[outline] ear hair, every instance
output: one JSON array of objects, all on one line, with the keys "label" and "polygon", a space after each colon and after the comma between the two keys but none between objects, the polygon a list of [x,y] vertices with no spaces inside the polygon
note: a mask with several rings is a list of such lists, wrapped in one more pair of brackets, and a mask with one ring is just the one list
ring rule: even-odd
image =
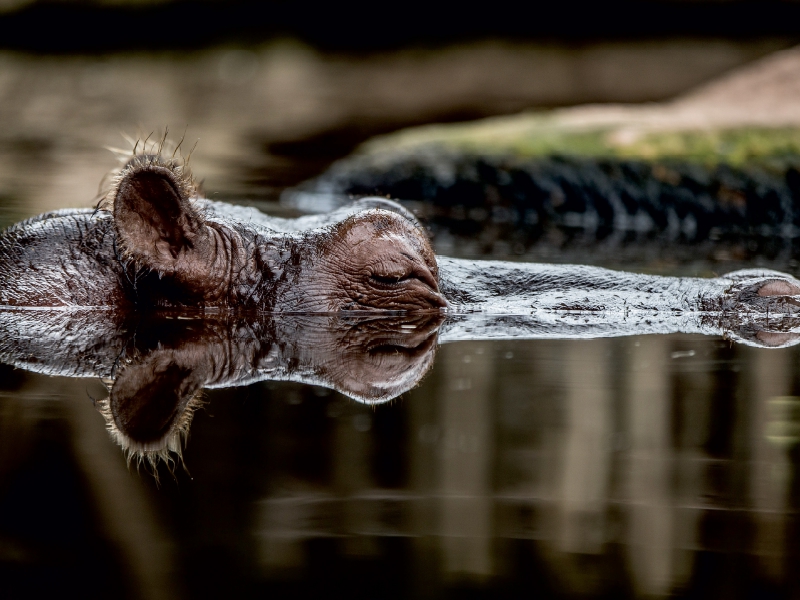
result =
[{"label": "ear hair", "polygon": [[186,468],[183,458],[183,449],[188,439],[190,426],[195,412],[205,405],[201,391],[197,391],[186,404],[177,422],[166,437],[158,444],[144,445],[132,439],[118,427],[111,407],[110,396],[96,402],[96,408],[104,418],[107,431],[114,442],[121,447],[129,467],[133,463],[138,469],[144,466],[154,477],[158,481],[158,465],[163,462],[174,476],[174,470],[177,465],[181,465]]},{"label": "ear hair", "polygon": [[115,178],[111,188],[106,195],[102,208],[113,213],[121,251],[124,256],[160,272],[169,271],[182,249],[192,247],[196,236],[201,230],[204,224],[201,214],[194,206],[192,201],[197,195],[197,189],[187,169],[172,159],[165,159],[160,155],[137,155],[131,158]]},{"label": "ear hair", "polygon": [[126,154],[128,157],[122,167],[113,171],[106,176],[104,189],[101,193],[97,206],[98,210],[113,212],[114,201],[117,196],[121,184],[134,173],[145,171],[160,172],[169,178],[181,197],[188,199],[198,198],[202,195],[199,186],[193,177],[191,171],[185,162],[174,157],[166,158],[160,154]]}]

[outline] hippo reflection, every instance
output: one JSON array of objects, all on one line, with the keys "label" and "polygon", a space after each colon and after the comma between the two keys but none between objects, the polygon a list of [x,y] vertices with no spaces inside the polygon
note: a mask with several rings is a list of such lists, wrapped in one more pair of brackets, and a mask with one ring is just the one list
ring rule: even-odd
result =
[{"label": "hippo reflection", "polygon": [[445,316],[433,312],[410,315],[345,317],[316,315],[270,316],[249,320],[226,314],[213,315],[183,312],[167,315],[78,310],[0,310],[0,361],[35,372],[72,377],[98,377],[106,384],[110,396],[96,404],[105,416],[112,436],[125,448],[141,456],[180,450],[180,437],[187,432],[201,389],[240,386],[263,380],[302,382],[327,387],[366,404],[388,401],[414,386],[432,365],[438,328]]},{"label": "hippo reflection", "polygon": [[70,210],[43,215],[12,227],[0,237],[0,305],[22,307],[211,308],[273,312],[328,313],[367,311],[474,311],[521,314],[543,311],[639,314],[672,312],[733,315],[745,319],[750,313],[777,315],[796,314],[800,283],[793,277],[772,271],[742,270],[717,279],[674,278],[629,274],[588,267],[462,261],[435,257],[426,235],[414,217],[394,202],[378,199],[362,201],[320,217],[302,217],[294,220],[270,218],[256,211],[201,199],[189,173],[177,161],[155,154],[135,155],[118,174],[98,211]]},{"label": "hippo reflection", "polygon": [[16,367],[51,375],[100,378],[110,391],[108,397],[95,403],[106,419],[111,436],[136,459],[153,462],[179,452],[204,388],[220,388],[245,385],[264,380],[296,381],[328,387],[363,403],[387,402],[415,386],[431,367],[437,345],[453,341],[522,338],[584,338],[678,331],[724,335],[751,345],[777,348],[795,343],[800,335],[800,318],[769,319],[756,315],[745,324],[738,317],[728,329],[719,319],[666,313],[639,317],[598,313],[541,314],[524,316],[483,314],[451,315],[431,311],[400,315],[351,314],[321,315],[236,314],[231,312],[175,311],[144,312],[83,309],[0,309],[0,360]]}]

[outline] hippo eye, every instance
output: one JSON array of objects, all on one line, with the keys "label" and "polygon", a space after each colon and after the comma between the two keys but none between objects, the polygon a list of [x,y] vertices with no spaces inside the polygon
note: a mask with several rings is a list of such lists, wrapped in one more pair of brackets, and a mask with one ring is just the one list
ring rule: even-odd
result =
[{"label": "hippo eye", "polygon": [[369,278],[374,282],[383,285],[395,285],[414,278],[413,274],[408,274],[401,276],[384,276],[373,274]]}]

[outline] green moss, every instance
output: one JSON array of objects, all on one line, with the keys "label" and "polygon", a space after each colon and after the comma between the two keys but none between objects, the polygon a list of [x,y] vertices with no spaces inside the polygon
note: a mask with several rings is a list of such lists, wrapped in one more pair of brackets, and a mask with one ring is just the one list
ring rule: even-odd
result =
[{"label": "green moss", "polygon": [[616,156],[651,158],[677,158],[707,163],[722,162],[739,165],[744,163],[769,159],[797,159],[800,155],[800,129],[793,128],[779,129],[767,129],[748,128],[728,130],[701,132],[663,132],[647,134],[629,145],[618,147]]},{"label": "green moss", "polygon": [[614,155],[615,153],[606,141],[607,131],[571,132],[548,129],[529,136],[522,136],[518,139],[505,139],[494,142],[487,140],[483,143],[471,143],[468,139],[461,143],[461,150],[477,153],[508,153],[521,156],[538,156],[560,154],[595,156]]},{"label": "green moss", "polygon": [[800,128],[743,128],[723,130],[683,131],[661,131],[623,130],[616,127],[580,128],[561,125],[557,119],[541,115],[524,115],[517,117],[487,120],[472,124],[444,125],[410,129],[377,139],[363,146],[366,153],[405,152],[428,148],[436,148],[468,154],[487,155],[500,154],[522,156],[570,155],[599,157],[640,158],[649,160],[676,159],[712,164],[722,162],[738,165],[755,161],[789,160],[795,163],[800,157]]}]

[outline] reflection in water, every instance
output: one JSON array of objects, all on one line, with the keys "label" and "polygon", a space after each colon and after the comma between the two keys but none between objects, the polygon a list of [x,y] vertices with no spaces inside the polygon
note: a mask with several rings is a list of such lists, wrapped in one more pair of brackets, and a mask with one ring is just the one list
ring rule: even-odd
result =
[{"label": "reflection in water", "polygon": [[[202,424],[191,492],[180,491],[171,515],[185,530],[163,534],[144,499],[131,492],[149,484],[124,478],[88,431],[95,426],[74,400],[48,380],[40,397],[24,391],[0,408],[63,397],[62,413],[72,424],[73,453],[94,485],[94,500],[144,589],[163,589],[175,557],[148,558],[162,535],[182,539],[183,567],[202,588],[206,565],[221,568],[216,546],[233,565],[245,556],[253,589],[274,590],[283,581],[324,581],[326,588],[346,590],[372,566],[380,566],[361,597],[390,582],[413,580],[392,595],[421,597],[449,588],[490,586],[587,596],[664,595],[685,589],[712,594],[738,572],[736,559],[752,558],[753,589],[775,587],[788,579],[784,560],[793,560],[796,456],[797,439],[797,386],[791,375],[800,326],[793,301],[785,301],[781,313],[744,310],[701,312],[608,301],[605,287],[590,288],[605,310],[579,310],[589,302],[568,302],[559,310],[531,309],[523,281],[516,281],[518,304],[504,297],[489,312],[398,315],[306,315],[187,310],[148,313],[69,308],[0,310],[0,362],[40,374],[101,379],[108,395],[94,402],[114,440],[135,461],[155,473],[181,459],[186,436],[208,413],[196,410],[207,403],[215,412],[255,395],[246,420]],[[200,497],[242,522],[221,525],[205,543],[186,531],[208,531],[204,519],[186,509]],[[449,259],[439,259],[466,280],[480,269]],[[0,455],[0,468],[12,473],[17,447],[10,443]],[[151,526],[146,536],[118,523],[130,515]],[[487,306],[485,289],[473,285],[472,306]],[[187,549],[199,544],[209,554],[197,562]],[[495,278],[506,263],[485,263]],[[389,412],[376,406],[402,396]],[[644,278],[628,283],[635,297]],[[0,554],[4,528],[0,504]],[[358,401],[346,403],[331,390]],[[531,314],[507,314],[520,307]]]},{"label": "reflection in water", "polygon": [[282,315],[195,311],[150,313],[76,309],[56,310],[7,309],[0,311],[0,359],[7,364],[50,375],[101,378],[108,388],[108,398],[96,402],[113,438],[129,453],[152,462],[181,451],[181,441],[187,437],[194,411],[202,405],[200,390],[248,385],[260,381],[294,381],[325,387],[368,405],[386,402],[415,387],[432,365],[437,343],[488,340],[616,337],[634,334],[681,332],[725,333],[729,338],[755,346],[771,348],[794,345],[800,337],[800,320],[788,316],[770,321],[759,315],[748,320],[736,315],[734,329],[729,329],[718,319],[705,325],[693,315],[675,315],[617,316],[598,313],[540,311],[528,316],[471,314],[415,313],[408,315]]},{"label": "reflection in water", "polygon": [[333,389],[366,404],[388,401],[415,386],[432,364],[438,329],[445,316],[438,313],[423,313],[410,316],[368,317],[307,316],[275,317],[263,315],[250,319],[231,314],[149,314],[83,310],[9,310],[0,312],[0,329],[4,335],[0,353],[3,362],[38,372],[75,377],[101,377],[109,389],[109,397],[95,404],[106,419],[111,436],[127,451],[152,461],[180,452],[195,410],[203,404],[198,395],[202,388],[220,388],[245,385],[264,380],[304,382]]},{"label": "reflection in water", "polygon": [[[79,590],[78,597],[168,598],[346,596],[350,598],[501,597],[737,597],[798,597],[800,478],[800,351],[794,319],[694,322],[669,315],[639,314],[635,321],[577,312],[523,317],[474,315],[389,319],[324,317],[238,318],[217,314],[125,315],[108,311],[0,311],[0,359],[22,371],[0,365],[0,597]],[[197,155],[210,187],[226,197],[276,199],[283,186],[301,179],[317,132],[335,131],[341,119],[363,126],[370,113],[384,128],[388,101],[403,107],[398,123],[420,119],[420,105],[406,102],[420,90],[392,71],[375,86],[375,67],[278,48],[256,53],[255,85],[207,76],[238,50],[213,51],[188,59],[137,57],[54,59],[5,55],[5,105],[0,216],[7,224],[51,208],[91,203],[98,177],[111,165],[99,147],[118,143],[117,128],[189,122],[203,140]],[[156,490],[153,478],[130,473],[103,427],[104,416],[116,440],[145,461],[170,455],[191,424],[193,441],[183,450],[193,478],[178,470]],[[635,260],[650,267],[670,256],[696,261],[694,246],[653,257],[621,237],[608,258],[593,234],[590,247],[544,257],[549,261]],[[481,245],[473,226],[483,223],[497,259],[509,259],[524,231],[492,233],[502,210],[479,222],[471,214],[451,231],[473,231],[457,256]],[[731,271],[731,253],[715,252],[715,262],[680,271],[689,274]],[[773,260],[774,238],[761,245],[734,248]],[[532,69],[564,60],[558,53],[538,51]],[[437,112],[437,86],[426,85],[427,118]],[[514,78],[553,94],[552,78]],[[476,90],[500,89],[464,77]],[[624,69],[620,81],[642,85]],[[292,144],[312,134],[308,147]],[[449,240],[439,229],[440,251]]]},{"label": "reflection in water", "polygon": [[[538,590],[544,595],[614,596],[695,593],[705,597],[790,589],[796,542],[797,400],[797,348],[767,349],[685,334],[617,337],[607,324],[594,330],[583,320],[557,328],[529,319],[479,315],[364,318],[288,316],[245,319],[221,314],[132,315],[105,311],[0,311],[2,358],[7,363],[44,374],[102,378],[111,392],[99,405],[119,441],[142,456],[164,456],[188,425],[202,387],[208,409],[195,414],[190,458],[193,480],[132,501],[145,481],[118,474],[94,436],[100,427],[83,413],[85,387],[37,377],[4,403],[3,423],[3,468],[9,473],[10,456],[26,456],[25,431],[45,431],[49,411],[73,423],[76,455],[92,477],[107,523],[149,524],[150,537],[118,525],[110,529],[144,588],[162,586],[173,569],[190,574],[191,586],[222,585],[202,566],[211,564],[222,579],[239,578],[250,591],[315,590],[310,581],[325,581],[326,589],[386,592],[395,597],[431,597],[449,589]],[[162,551],[159,565],[145,555],[162,535],[172,536],[182,549],[177,555]],[[379,408],[347,402],[329,389],[377,404],[403,394],[402,402]],[[151,511],[156,507],[176,522],[162,531]],[[212,517],[197,507],[214,506]],[[749,340],[760,339],[754,325]]]}]

